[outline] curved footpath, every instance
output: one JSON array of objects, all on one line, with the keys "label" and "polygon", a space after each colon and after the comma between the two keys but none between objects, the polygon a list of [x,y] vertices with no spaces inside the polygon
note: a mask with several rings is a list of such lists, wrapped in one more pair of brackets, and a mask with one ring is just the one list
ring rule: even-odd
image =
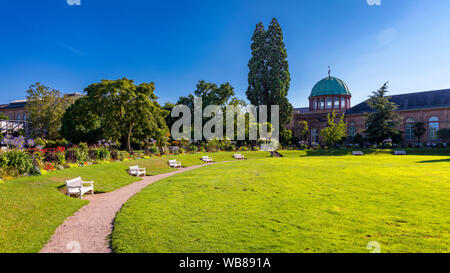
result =
[{"label": "curved footpath", "polygon": [[157,181],[174,175],[201,167],[213,164],[212,163],[183,168],[173,172],[152,176],[148,176],[139,181],[128,185],[111,192],[102,194],[92,195],[87,194],[85,199],[91,202],[79,210],[73,215],[67,218],[61,226],[59,226],[48,242],[45,247],[41,249],[40,253],[68,253],[72,252],[93,253],[112,253],[109,242],[109,237],[113,229],[114,221],[116,214],[127,200],[147,186]]}]

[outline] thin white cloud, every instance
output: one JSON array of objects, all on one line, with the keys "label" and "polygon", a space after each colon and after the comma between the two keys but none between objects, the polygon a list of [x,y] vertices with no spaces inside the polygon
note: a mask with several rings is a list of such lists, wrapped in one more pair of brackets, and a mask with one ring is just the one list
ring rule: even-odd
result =
[{"label": "thin white cloud", "polygon": [[384,45],[386,45],[392,42],[396,39],[398,32],[395,28],[388,28],[380,33],[378,36],[378,40],[379,44]]},{"label": "thin white cloud", "polygon": [[85,53],[82,51],[72,47],[66,44],[63,44],[64,47],[69,50],[76,54],[80,55],[85,56]]}]

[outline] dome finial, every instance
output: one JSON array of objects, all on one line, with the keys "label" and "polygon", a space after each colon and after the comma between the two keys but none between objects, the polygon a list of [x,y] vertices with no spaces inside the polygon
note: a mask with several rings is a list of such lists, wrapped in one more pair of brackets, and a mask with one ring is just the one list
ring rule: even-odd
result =
[{"label": "dome finial", "polygon": [[328,67],[328,76],[330,79],[331,75],[331,69],[329,65]]}]

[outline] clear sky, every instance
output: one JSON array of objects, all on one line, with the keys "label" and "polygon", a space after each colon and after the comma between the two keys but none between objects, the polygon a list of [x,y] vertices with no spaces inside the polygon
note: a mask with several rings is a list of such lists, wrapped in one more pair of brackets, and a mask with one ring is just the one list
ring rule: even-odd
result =
[{"label": "clear sky", "polygon": [[[351,90],[353,105],[364,100],[372,90],[378,89],[385,81],[389,81],[391,94],[450,88],[450,0],[271,0],[147,1],[129,0],[81,0],[81,6],[69,6],[65,0],[34,1],[28,0],[2,0],[0,7],[0,103],[25,98],[27,86],[38,81],[66,93],[80,92],[91,83],[105,79],[130,78],[138,82],[154,82],[161,103],[168,101],[176,102],[178,97],[192,92],[199,80],[211,81],[219,84],[228,81],[233,85],[238,96],[244,99],[247,86],[247,64],[250,57],[250,40],[256,24],[261,21],[267,26],[272,17],[276,17],[282,25],[292,80],[288,98],[295,107],[306,106],[308,96],[314,84],[326,76],[328,64],[332,67],[332,75],[344,80]],[[369,5],[368,2],[381,2],[381,5]]]}]

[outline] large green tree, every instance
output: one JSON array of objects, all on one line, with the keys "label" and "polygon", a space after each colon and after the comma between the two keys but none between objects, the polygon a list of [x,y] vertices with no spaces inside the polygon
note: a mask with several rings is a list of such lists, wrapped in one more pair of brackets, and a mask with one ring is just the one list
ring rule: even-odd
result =
[{"label": "large green tree", "polygon": [[[292,105],[288,102],[287,96],[290,86],[290,76],[287,58],[287,53],[283,39],[282,29],[277,20],[273,18],[266,32],[263,23],[258,23],[253,35],[251,47],[252,55],[248,65],[249,69],[248,78],[248,88],[246,94],[248,99],[252,104],[257,106],[262,105],[267,105],[269,113],[271,112],[270,105],[279,105],[280,113],[280,126],[289,123],[292,115],[293,109]],[[268,117],[270,121],[270,113]]]},{"label": "large green tree", "polygon": [[[224,121],[225,126],[226,106],[229,105],[235,105],[235,106],[246,103],[236,98],[235,95],[234,89],[228,82],[218,85],[214,83],[208,82],[201,80],[197,84],[193,94],[189,94],[188,96],[183,96],[178,99],[177,105],[185,105],[189,107],[192,113],[191,118],[191,124],[194,124],[194,102],[195,98],[202,98],[202,110],[204,110],[207,106],[212,105],[217,105],[222,109],[223,113]],[[210,118],[203,118],[202,116],[203,126]]]},{"label": "large green tree", "polygon": [[86,142],[89,143],[94,143],[102,138],[103,134],[101,116],[96,112],[96,108],[92,100],[86,96],[79,99],[67,109],[62,118],[62,123],[61,132],[64,138],[74,143]]},{"label": "large green tree", "polygon": [[323,138],[326,144],[330,146],[332,146],[347,136],[347,125],[344,120],[344,113],[341,117],[338,122],[335,121],[336,117],[336,113],[333,109],[333,112],[328,114],[327,117],[328,122],[328,126],[322,130],[321,130],[320,134]]},{"label": "large green tree", "polygon": [[60,137],[61,119],[67,107],[74,102],[74,97],[64,97],[59,90],[55,90],[38,82],[31,85],[27,91],[27,101],[26,110],[28,113],[28,120],[30,121],[31,131],[32,135],[36,137],[55,139]]},{"label": "large green tree", "polygon": [[372,96],[367,101],[368,106],[373,110],[366,114],[366,122],[367,128],[365,132],[367,136],[369,141],[374,142],[381,143],[384,139],[392,138],[401,133],[397,128],[400,122],[400,116],[396,112],[398,106],[394,102],[390,101],[390,97],[386,96],[388,89],[387,83],[385,83],[378,91],[374,91]]},{"label": "large green tree", "polygon": [[[75,104],[73,108],[69,110],[66,119],[74,118],[74,123],[71,127],[95,136],[111,140],[116,142],[125,141],[127,150],[130,151],[132,142],[136,143],[141,142],[154,137],[158,134],[159,130],[168,131],[165,121],[165,117],[169,113],[160,106],[154,93],[154,83],[143,83],[137,86],[133,80],[124,78],[117,80],[103,80],[100,82],[89,85],[85,90],[87,94],[82,102]],[[82,119],[76,119],[75,115],[83,110],[89,108],[88,116]],[[100,136],[95,134],[101,129]]]}]

